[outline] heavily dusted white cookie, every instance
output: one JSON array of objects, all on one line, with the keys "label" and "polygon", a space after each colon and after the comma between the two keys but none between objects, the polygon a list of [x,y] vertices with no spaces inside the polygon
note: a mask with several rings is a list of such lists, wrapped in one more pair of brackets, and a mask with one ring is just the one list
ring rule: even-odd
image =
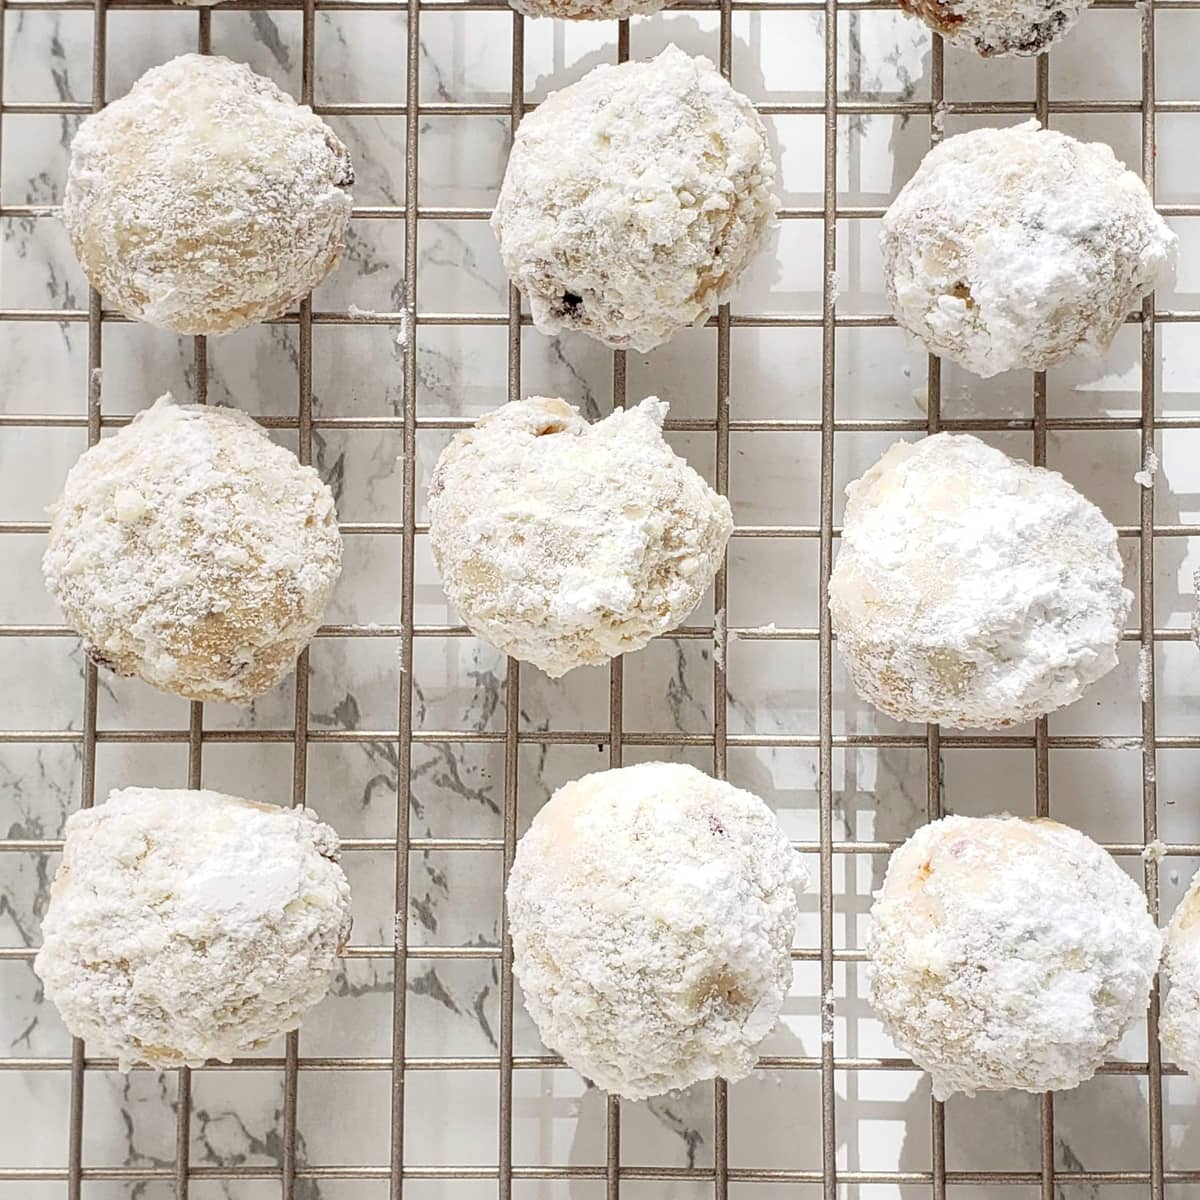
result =
[{"label": "heavily dusted white cookie", "polygon": [[1195,1078],[1200,1079],[1200,872],[1196,873],[1187,892],[1173,916],[1167,931],[1164,964],[1168,988],[1162,1006],[1159,1028],[1161,1042],[1168,1054]]},{"label": "heavily dusted white cookie", "polygon": [[315,632],[340,572],[342,546],[332,494],[313,468],[302,465],[247,415],[225,408],[175,405],[167,394],[115,435],[88,449],[68,474],[62,498],[51,509],[52,523],[42,567],[47,586],[96,663],[185,698],[246,704],[284,679]]},{"label": "heavily dusted white cookie", "polygon": [[512,7],[525,16],[534,18],[545,17],[580,20],[613,20],[655,13],[669,6],[672,0],[509,0]]},{"label": "heavily dusted white cookie", "polygon": [[55,878],[34,968],[71,1033],[86,1040],[91,1054],[115,1056],[122,1072],[139,1062],[163,1068],[232,1058],[298,1026],[304,1012],[324,996],[351,923],[349,885],[337,861],[339,845],[335,832],[310,811],[258,804],[208,791],[131,788],[114,791],[104,805],[74,813],[66,823],[64,857]]},{"label": "heavily dusted white cookie", "polygon": [[650,763],[591,774],[561,787],[538,814],[519,844],[506,893],[517,978],[544,1043],[599,1086],[627,1098],[644,1098],[717,1076],[737,1080],[753,1070],[758,1045],[775,1024],[792,977],[790,945],[807,874],[767,806],[757,797],[682,764]]},{"label": "heavily dusted white cookie", "polygon": [[983,57],[1002,56],[1033,56],[1045,52],[1071,29],[1092,0],[899,0],[903,9],[920,18],[947,42],[958,47],[973,49]]},{"label": "heavily dusted white cookie", "polygon": [[1107,144],[1083,143],[1056,131],[1041,130],[1033,120],[1012,128],[977,130],[946,139],[928,153],[883,217],[881,234],[885,279],[896,320],[930,349],[985,378],[1016,367],[1042,371],[1077,353],[1098,354],[1107,348],[1121,323],[1172,266],[1178,240],[1155,210],[1141,179],[1118,162]]},{"label": "heavily dusted white cookie", "polygon": [[668,406],[653,396],[629,410],[618,410],[593,425],[562,400],[534,397],[504,405],[454,437],[438,461],[429,490],[430,541],[446,592],[472,631],[494,647],[558,677],[578,665],[600,665],[680,625],[698,604],[720,564],[733,525],[730,507],[664,440],[661,428]]},{"label": "heavily dusted white cookie", "polygon": [[1033,1092],[1071,1088],[1090,1078],[1136,1019],[1145,1014],[1162,942],[1141,890],[1102,848],[1078,831],[1052,821],[1004,817],[970,818],[950,816],[921,828],[891,856],[883,888],[878,892],[867,942],[870,1002],[892,1039],[932,1076],[934,1097],[1012,1088]]},{"label": "heavily dusted white cookie", "polygon": [[963,727],[999,728],[1034,718],[1071,703],[1117,664],[1117,647],[1134,597],[1124,586],[1116,531],[1099,509],[1056,473],[1012,458],[972,436],[942,433],[914,443],[896,443],[857,481],[850,484],[840,548],[829,584],[829,604],[840,657],[858,694],[895,719]]},{"label": "heavily dusted white cookie", "polygon": [[182,334],[223,334],[282,314],[319,284],[337,264],[350,218],[353,172],[346,148],[323,121],[248,67],[217,56],[186,54],[144,73],[128,94],[82,122],[73,142],[62,214],[76,254],[92,285],[125,314]]},{"label": "heavily dusted white cookie", "polygon": [[615,348],[654,349],[682,328],[704,321],[729,296],[772,221],[778,203],[771,189],[775,172],[764,128],[749,99],[732,89],[705,58],[693,58],[672,44],[652,60],[597,67],[581,80],[547,97],[519,126],[492,221],[506,270],[529,303],[535,325],[545,333],[581,330]]}]

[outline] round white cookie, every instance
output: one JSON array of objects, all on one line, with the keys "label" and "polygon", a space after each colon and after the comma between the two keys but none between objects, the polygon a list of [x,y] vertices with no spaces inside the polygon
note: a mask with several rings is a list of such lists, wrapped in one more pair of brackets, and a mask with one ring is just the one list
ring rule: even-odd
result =
[{"label": "round white cookie", "polygon": [[35,969],[71,1034],[86,1040],[90,1054],[116,1057],[123,1072],[138,1062],[164,1068],[232,1058],[298,1026],[304,1012],[324,996],[351,925],[349,885],[338,863],[338,836],[309,811],[258,804],[208,791],[130,788],[113,792],[105,804],[75,813],[67,820],[63,859],[53,884]]},{"label": "round white cookie", "polygon": [[1077,353],[1099,354],[1108,347],[1122,322],[1170,271],[1178,240],[1155,210],[1142,180],[1122,165],[1106,144],[1081,142],[1031,121],[1015,127],[976,130],[946,139],[930,151],[888,209],[882,223],[884,278],[897,322],[919,338],[930,352],[951,359],[983,378],[1016,368],[1044,371]]},{"label": "round white cookie", "polygon": [[664,440],[661,429],[668,405],[653,397],[592,424],[562,400],[536,397],[510,403],[478,420],[476,427],[456,435],[437,462],[429,492],[430,538],[445,590],[473,632],[493,646],[556,677],[577,666],[602,664],[681,624],[701,600],[717,570],[733,526],[731,508]]},{"label": "round white cookie", "polygon": [[342,546],[332,494],[314,469],[303,465],[250,418],[229,408],[175,405],[168,394],[117,433],[87,450],[68,474],[63,495],[51,509],[52,523],[42,568],[47,586],[96,663],[188,699],[246,704],[284,679],[316,630],[340,572]]},{"label": "round white cookie", "polygon": [[763,801],[683,764],[650,763],[591,774],[561,787],[536,817],[518,846],[507,891],[515,973],[544,1043],[597,1085],[625,1098],[644,1098],[717,1076],[737,1080],[753,1070],[758,1045],[774,1026],[792,978],[790,946],[807,873]]},{"label": "round white cookie", "polygon": [[346,148],[323,121],[248,67],[218,56],[187,54],[147,71],[126,95],[83,121],[73,141],[62,215],[76,255],[93,287],[124,314],[182,334],[223,334],[280,315],[324,280],[339,260],[350,218],[353,172]]},{"label": "round white cookie", "polygon": [[1166,978],[1169,986],[1162,1004],[1159,1032],[1162,1045],[1173,1059],[1196,1079],[1200,1079],[1200,872],[1198,872],[1172,918],[1167,931],[1164,965]]},{"label": "round white cookie", "polygon": [[655,13],[669,6],[672,0],[509,0],[512,7],[527,17],[536,18],[542,17],[577,20],[615,20]]},{"label": "round white cookie", "polygon": [[920,18],[950,45],[974,50],[983,57],[1018,56],[1036,56],[1046,51],[1072,28],[1092,0],[900,0],[902,9]]},{"label": "round white cookie", "polygon": [[1124,586],[1116,531],[1101,512],[1058,474],[1011,458],[971,435],[942,434],[892,446],[874,466],[849,487],[841,544],[829,584],[829,605],[840,657],[858,694],[895,719],[963,727],[998,728],[1026,721],[1071,703],[1117,664],[1117,647],[1134,597]]},{"label": "round white cookie", "polygon": [[1033,1092],[1072,1088],[1091,1077],[1134,1021],[1145,1014],[1162,942],[1141,890],[1102,848],[1078,831],[1049,820],[948,817],[921,828],[893,854],[872,912],[867,946],[870,1002],[891,1038],[932,1076],[934,1097],[1012,1088]]},{"label": "round white cookie", "polygon": [[775,172],[765,130],[749,99],[732,89],[705,58],[693,58],[672,44],[652,60],[597,67],[579,81],[552,94],[520,123],[492,220],[505,270],[528,302],[536,327],[543,332],[583,331],[613,347],[647,351],[667,341],[678,330],[704,321],[729,297],[773,219],[777,204],[772,188]]}]

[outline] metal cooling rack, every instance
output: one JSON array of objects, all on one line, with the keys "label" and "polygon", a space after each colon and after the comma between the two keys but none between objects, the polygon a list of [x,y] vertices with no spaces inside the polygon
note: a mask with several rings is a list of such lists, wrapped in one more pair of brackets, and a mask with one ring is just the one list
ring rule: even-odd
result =
[{"label": "metal cooling rack", "polygon": [[[1053,1099],[1042,1098],[1040,1170],[947,1171],[943,1107],[931,1101],[931,1171],[860,1171],[837,1167],[835,1072],[912,1070],[906,1058],[834,1057],[832,1005],[822,1005],[824,1036],[819,1056],[765,1056],[762,1068],[820,1072],[821,1159],[804,1170],[729,1167],[726,1084],[713,1085],[713,1166],[646,1167],[621,1159],[621,1102],[607,1099],[606,1162],[596,1166],[553,1166],[513,1162],[513,1072],[562,1066],[554,1056],[514,1056],[511,946],[411,947],[400,919],[394,945],[352,945],[347,957],[392,960],[397,982],[413,960],[468,958],[500,961],[499,1053],[491,1057],[412,1057],[405,1052],[406,988],[394,986],[391,1057],[305,1057],[293,1032],[282,1058],[247,1058],[203,1070],[283,1071],[282,1149],[277,1167],[190,1165],[191,1070],[177,1071],[177,1149],[173,1167],[88,1167],[82,1159],[87,1072],[115,1067],[75,1041],[70,1058],[0,1058],[0,1070],[70,1072],[69,1138],[62,1167],[0,1169],[0,1183],[62,1181],[68,1200],[78,1200],[86,1180],[172,1180],[181,1199],[193,1180],[275,1180],[288,1200],[301,1180],[388,1180],[395,1199],[411,1180],[459,1180],[494,1180],[500,1200],[511,1198],[514,1180],[603,1179],[609,1200],[617,1200],[624,1180],[702,1180],[723,1200],[732,1182],[816,1184],[828,1200],[851,1184],[921,1185],[942,1200],[949,1185],[1033,1185],[1049,1200],[1066,1184],[1131,1185],[1130,1194],[1165,1200],[1167,1183],[1200,1183],[1200,1170],[1164,1171],[1162,1078],[1178,1069],[1159,1062],[1156,995],[1149,1010],[1147,1061],[1107,1063],[1101,1072],[1147,1077],[1150,1160],[1136,1171],[1090,1171],[1055,1167]],[[819,962],[821,996],[834,991],[834,962],[861,962],[862,950],[834,949],[834,856],[887,853],[897,842],[833,840],[833,752],[839,747],[918,747],[926,750],[927,815],[941,815],[942,749],[1003,747],[1035,754],[1036,813],[1050,812],[1049,750],[1108,748],[1102,736],[1050,736],[1043,718],[1032,736],[943,734],[933,725],[922,735],[834,734],[831,629],[823,604],[817,628],[725,629],[728,572],[723,567],[714,584],[715,624],[683,628],[669,637],[724,642],[729,632],[752,640],[817,642],[820,651],[818,729],[775,735],[729,733],[726,702],[717,699],[709,733],[637,733],[624,729],[621,659],[610,668],[608,728],[581,731],[523,730],[519,726],[520,667],[508,660],[504,731],[413,730],[412,673],[401,672],[395,729],[341,730],[309,727],[307,651],[298,664],[293,725],[278,729],[207,729],[202,704],[192,704],[186,730],[98,729],[96,667],[86,665],[82,729],[0,729],[0,744],[75,743],[82,750],[82,806],[95,802],[96,748],[102,742],[187,743],[189,787],[200,786],[205,746],[223,742],[291,744],[293,804],[305,804],[308,744],[320,742],[390,742],[397,748],[399,785],[394,838],[344,838],[346,852],[393,852],[396,913],[407,912],[409,851],[489,851],[502,855],[506,877],[517,837],[517,751],[521,743],[607,745],[610,765],[620,765],[625,746],[701,747],[711,752],[713,773],[725,775],[729,747],[810,747],[819,754],[819,839],[797,847],[819,856],[820,946],[793,949],[794,960]],[[835,332],[841,328],[892,325],[888,314],[839,315],[836,302],[836,221],[879,217],[884,208],[837,204],[838,117],[877,114],[927,116],[936,141],[944,115],[1035,115],[1045,124],[1057,114],[1134,113],[1141,115],[1142,174],[1153,192],[1156,114],[1200,112],[1200,101],[1158,100],[1155,89],[1155,12],[1200,8],[1200,0],[1098,0],[1095,7],[1138,10],[1141,30],[1141,97],[1135,101],[1051,100],[1048,57],[1038,58],[1033,101],[945,101],[941,39],[932,38],[929,101],[840,99],[837,86],[838,12],[895,8],[891,0],[684,0],[676,10],[719,12],[719,66],[731,74],[733,11],[811,11],[824,15],[824,98],[820,103],[761,103],[763,115],[821,114],[824,122],[822,204],[781,209],[781,220],[822,222],[824,287],[820,314],[720,314],[709,322],[718,346],[712,419],[668,420],[667,428],[714,434],[717,489],[728,491],[731,432],[806,432],[820,434],[820,525],[741,525],[734,537],[817,540],[822,585],[828,579],[834,546],[834,434],[844,432],[1027,431],[1034,463],[1044,463],[1048,430],[1139,430],[1143,460],[1159,431],[1200,429],[1200,417],[1158,417],[1155,405],[1156,325],[1200,321],[1200,311],[1155,310],[1152,297],[1128,320],[1141,326],[1140,416],[1049,417],[1044,374],[1034,378],[1031,419],[942,419],[940,363],[928,360],[927,420],[839,420],[835,392]],[[417,247],[421,220],[486,220],[490,209],[422,207],[418,198],[419,116],[503,115],[516,127],[525,111],[523,19],[513,13],[510,104],[420,101],[420,23],[423,12],[509,11],[501,0],[230,0],[221,11],[264,9],[302,13],[302,102],[313,104],[316,11],[404,12],[407,21],[405,102],[315,104],[325,116],[403,116],[406,120],[405,204],[355,207],[355,218],[405,223],[404,312],[314,311],[310,299],[278,323],[298,325],[299,393],[295,417],[262,417],[265,426],[298,431],[298,455],[308,463],[316,429],[397,429],[403,436],[403,521],[342,523],[345,535],[392,534],[399,540],[402,565],[401,623],[394,625],[327,625],[317,636],[397,638],[404,663],[411,662],[414,638],[463,638],[465,626],[414,624],[414,542],[428,527],[416,522],[416,431],[465,427],[471,418],[417,417],[416,349],[423,327],[504,325],[508,332],[508,398],[521,395],[521,327],[529,323],[512,291],[507,314],[423,312],[417,288]],[[494,1166],[414,1166],[406,1161],[403,1119],[407,1073],[430,1069],[499,1073],[499,1142]],[[505,747],[502,838],[415,837],[409,831],[409,785],[413,746],[420,743],[493,742]],[[308,1166],[296,1161],[298,1073],[338,1069],[389,1073],[393,1119],[389,1161]],[[313,416],[313,325],[366,323],[410,328],[403,378],[403,414],[395,417]],[[813,327],[821,330],[820,419],[735,419],[729,409],[730,331],[735,326]],[[1200,736],[1156,736],[1153,646],[1190,639],[1187,630],[1152,627],[1155,540],[1200,536],[1200,525],[1155,525],[1153,490],[1141,490],[1139,523],[1119,527],[1120,537],[1138,541],[1140,620],[1124,637],[1139,644],[1149,676],[1141,710],[1142,842],[1107,844],[1113,854],[1136,855],[1157,836],[1156,751],[1200,747]],[[104,413],[99,389],[103,326],[125,320],[92,292],[86,310],[0,308],[0,322],[87,323],[89,384],[82,415],[0,414],[0,429],[86,427],[89,445],[130,417]],[[92,11],[92,103],[0,101],[0,114],[86,114],[105,104],[109,11],[172,8],[163,0],[0,0],[0,99],[3,93],[5,11]],[[71,639],[74,633],[61,625],[0,624],[0,637]],[[0,838],[0,853],[57,852],[61,840]],[[55,219],[53,205],[0,206],[0,218]],[[195,400],[205,400],[207,352],[204,338],[194,343]],[[612,401],[625,402],[625,357],[613,354]],[[1158,865],[1149,859],[1143,875],[1151,910],[1158,914]],[[196,11],[198,50],[209,50],[212,10]],[[45,522],[0,522],[0,534],[42,534]],[[715,653],[712,667],[715,698],[726,697],[724,654]],[[1164,216],[1200,216],[1200,205],[1162,205]],[[1200,856],[1200,844],[1173,843],[1167,854]],[[629,23],[619,23],[618,57],[629,55]],[[33,949],[0,949],[0,960],[32,959]]]}]

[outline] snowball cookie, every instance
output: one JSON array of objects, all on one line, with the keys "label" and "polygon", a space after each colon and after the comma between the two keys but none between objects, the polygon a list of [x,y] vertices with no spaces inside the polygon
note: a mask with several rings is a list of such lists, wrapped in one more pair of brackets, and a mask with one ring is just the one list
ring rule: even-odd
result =
[{"label": "snowball cookie", "polygon": [[112,792],[106,804],[74,813],[67,821],[63,859],[55,878],[34,968],[71,1033],[88,1041],[89,1053],[115,1056],[122,1072],[139,1062],[157,1067],[198,1066],[211,1057],[225,1061],[298,1026],[305,1011],[325,996],[337,958],[351,931],[350,889],[337,860],[339,843],[335,832],[309,811],[254,803],[208,791],[129,788]]},{"label": "snowball cookie", "polygon": [[877,894],[867,941],[869,1000],[891,1038],[932,1076],[934,1097],[1012,1088],[1033,1092],[1073,1088],[1092,1076],[1134,1020],[1145,1014],[1162,942],[1141,890],[1102,848],[1078,831],[1053,821],[1003,817],[971,818],[951,816],[922,827],[892,855],[882,889]]},{"label": "snowball cookie", "polygon": [[1016,460],[970,436],[941,433],[913,444],[896,443],[856,482],[850,484],[840,549],[829,584],[829,605],[841,659],[858,694],[894,719],[966,727],[998,728],[1024,722],[1071,703],[1117,665],[1117,647],[1134,597],[1124,586],[1116,531],[1101,512],[1057,473]]},{"label": "snowball cookie", "polygon": [[75,252],[91,284],[125,314],[182,334],[222,334],[280,315],[318,285],[337,264],[350,218],[353,172],[346,148],[323,121],[249,68],[221,57],[186,54],[146,72],[128,94],[82,122],[72,144],[62,214]]},{"label": "snowball cookie", "polygon": [[896,320],[930,349],[984,378],[1015,368],[1042,370],[1060,363],[1074,353],[1097,354],[1107,349],[1121,323],[1172,266],[1177,239],[1155,210],[1141,179],[1118,162],[1108,145],[1080,142],[1059,132],[1040,130],[1033,120],[1013,128],[981,129],[948,138],[930,151],[884,215],[881,234],[885,279]]},{"label": "snowball cookie", "polygon": [[672,44],[651,61],[598,66],[581,80],[549,96],[519,125],[492,221],[506,271],[528,301],[536,327],[544,333],[581,330],[613,347],[650,351],[684,327],[703,322],[729,296],[772,221],[777,205],[771,187],[775,171],[763,125],[749,100],[732,89],[707,59],[691,57]]},{"label": "snowball cookie", "polygon": [[1164,965],[1169,987],[1162,1005],[1159,1032],[1163,1047],[1174,1060],[1194,1077],[1200,1079],[1200,871],[1193,878],[1187,893],[1173,916],[1167,932]]},{"label": "snowball cookie", "polygon": [[966,49],[973,49],[982,56],[1033,56],[1041,54],[1068,33],[1091,0],[900,0],[901,8],[922,20],[948,43]]},{"label": "snowball cookie", "polygon": [[733,526],[730,506],[664,440],[661,428],[669,406],[653,396],[590,425],[577,409],[558,399],[534,397],[504,405],[454,437],[437,462],[429,490],[430,542],[445,590],[474,634],[506,654],[534,664],[555,679],[578,665],[600,665],[680,625],[700,602],[719,566]]},{"label": "snowball cookie", "polygon": [[62,498],[50,510],[52,521],[43,567],[46,584],[95,663],[185,698],[247,704],[286,677],[316,630],[340,572],[341,544],[332,494],[313,468],[305,466],[248,417],[231,409],[175,405],[168,393],[119,432],[88,449],[68,474]]},{"label": "snowball cookie", "polygon": [[534,18],[543,17],[583,20],[613,20],[655,13],[668,6],[671,0],[509,0],[511,7],[526,16]]},{"label": "snowball cookie", "polygon": [[650,763],[591,774],[561,787],[537,815],[518,847],[506,893],[516,976],[544,1043],[599,1086],[626,1098],[641,1099],[717,1076],[735,1080],[749,1074],[757,1061],[756,1047],[774,1026],[791,981],[790,945],[807,874],[767,806],[757,797],[682,764]]}]

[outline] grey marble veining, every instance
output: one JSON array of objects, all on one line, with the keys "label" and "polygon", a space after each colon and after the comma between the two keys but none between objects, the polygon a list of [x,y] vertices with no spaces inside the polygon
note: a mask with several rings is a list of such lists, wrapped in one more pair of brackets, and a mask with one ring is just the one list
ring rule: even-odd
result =
[{"label": "grey marble veining", "polygon": [[[726,697],[713,697],[712,642],[668,638],[625,661],[625,728],[705,734],[722,702],[733,734],[815,733],[819,703],[815,644],[750,641],[738,629],[817,624],[817,545],[812,539],[735,539],[730,548]],[[314,330],[314,412],[318,415],[399,415],[404,353],[414,353],[421,415],[473,417],[505,400],[506,330],[424,326],[406,351],[395,327],[354,324]],[[1136,645],[1124,646],[1121,667],[1075,708],[1051,718],[1051,732],[1109,735],[1112,749],[1051,752],[1051,811],[1103,840],[1141,839]],[[837,1075],[838,1162],[859,1171],[930,1169],[929,1087],[916,1071],[867,1071]],[[419,1057],[496,1055],[500,988],[493,960],[413,960],[407,977],[408,1053]],[[502,833],[503,745],[436,740],[413,748],[410,818],[414,837],[497,837]],[[499,1091],[495,1071],[416,1071],[409,1076],[405,1137],[411,1165],[494,1165]],[[819,1073],[763,1070],[729,1090],[729,1165],[820,1169]],[[193,1077],[192,1163],[274,1166],[282,1151],[282,1074],[276,1071],[197,1071]],[[407,927],[412,945],[494,945],[500,933],[500,863],[495,853],[413,852]],[[301,1074],[297,1153],[306,1164],[386,1163],[389,1143],[387,1072],[315,1071]],[[518,1164],[595,1166],[604,1163],[605,1097],[570,1071],[519,1071],[514,1078],[513,1158]],[[84,1163],[168,1168],[175,1160],[174,1077],[88,1072]],[[501,732],[507,715],[504,659],[474,639],[420,639],[412,656],[415,729]],[[310,725],[315,729],[384,731],[394,725],[401,666],[396,638],[318,639],[311,651]],[[1106,1074],[1056,1101],[1055,1160],[1068,1170],[1144,1169],[1149,1155],[1144,1079]],[[421,99],[508,104],[512,21],[505,12],[422,14]],[[81,414],[87,383],[86,326],[66,322],[0,322],[0,413]],[[903,839],[926,815],[923,749],[835,750],[835,839]],[[735,327],[731,339],[731,413],[747,417],[820,415],[820,330]],[[733,81],[760,103],[822,100],[823,15],[769,10],[733,14]],[[318,13],[315,86],[317,102],[405,100],[403,13]],[[739,523],[818,523],[818,436],[736,433],[730,441],[730,491]],[[91,100],[90,11],[5,12],[4,100]],[[393,740],[309,745],[308,801],[347,837],[392,836],[400,762]],[[837,86],[847,100],[928,100],[930,35],[895,11],[842,12]],[[422,116],[419,134],[422,206],[488,208],[501,180],[510,130],[506,116]],[[73,639],[0,637],[0,729],[80,730],[83,660]],[[485,221],[422,221],[416,270],[420,311],[503,313],[506,282]],[[836,348],[839,417],[921,417],[926,357],[894,329],[840,329]],[[82,756],[76,744],[0,744],[0,833],[17,838],[54,838],[79,800]],[[350,959],[300,1032],[301,1055],[388,1057],[393,997],[391,961]],[[208,399],[270,416],[294,415],[299,377],[296,330],[274,325],[210,343]],[[76,309],[87,305],[86,285],[54,217],[0,217],[0,308]],[[312,453],[347,522],[400,521],[399,435],[387,430],[317,430]],[[837,194],[845,206],[886,204],[930,144],[925,116],[856,115],[839,122]],[[1092,10],[1051,58],[1051,96],[1137,100],[1141,87],[1135,12]],[[953,1100],[946,1109],[949,1169],[1039,1169],[1038,1099],[1015,1094]],[[144,326],[114,324],[104,329],[104,411],[131,414],[166,390],[188,399],[196,385],[191,342]],[[67,1073],[0,1071],[0,1151],[0,1166],[62,1166],[67,1152]],[[711,1166],[714,1135],[711,1085],[623,1109],[622,1161],[638,1165]],[[6,428],[0,435],[0,521],[38,521],[86,440],[79,428]],[[356,220],[342,266],[314,297],[317,308],[396,312],[403,306],[403,222]],[[748,275],[734,311],[820,313],[820,222],[786,221]],[[74,117],[3,115],[0,204],[53,205],[60,199]],[[1123,524],[1138,520],[1138,443],[1133,433],[1050,433],[1047,458]],[[598,417],[612,405],[612,355],[585,338],[528,331],[521,336],[524,390],[562,396]],[[1033,812],[1033,757],[1028,752],[945,750],[944,806],[963,813]],[[733,746],[728,775],[768,798],[793,838],[818,836],[816,750]],[[715,337],[702,329],[627,363],[629,398],[661,394],[680,418],[714,412]],[[1106,357],[1049,374],[1050,415],[1139,412],[1139,336],[1130,327]],[[400,621],[399,541],[387,535],[353,535],[329,621],[393,626]],[[214,11],[212,49],[243,60],[293,92],[300,91],[300,14]],[[532,101],[615,56],[614,27],[526,22],[524,83]],[[0,1056],[66,1056],[71,1043],[27,962],[0,959]],[[148,66],[195,46],[194,11],[111,13],[107,92],[120,95]],[[557,682],[523,671],[518,724],[525,731],[607,728],[608,674],[580,670]],[[404,118],[332,118],[357,160],[359,204],[404,204]],[[204,749],[205,784],[276,803],[290,799],[289,745],[211,744]],[[0,855],[0,946],[36,946],[56,855]],[[822,199],[822,117],[804,115],[768,118],[786,206],[817,207]],[[55,623],[59,618],[40,583],[41,534],[0,537],[0,622]],[[518,752],[520,828],[562,781],[608,764],[605,747],[531,743]],[[186,745],[102,742],[97,753],[97,793],[132,782],[178,786],[186,779]],[[1173,430],[1160,437],[1156,519],[1170,524],[1200,521],[1197,434]],[[355,944],[386,945],[394,928],[391,855],[356,851],[344,859],[355,892]],[[839,311],[885,311],[874,220],[839,227]],[[101,676],[99,722],[103,729],[186,729],[188,707],[131,681]],[[1200,409],[1200,364],[1192,325],[1162,325],[1157,333],[1159,409],[1172,416]],[[1200,709],[1200,671],[1190,642],[1157,647],[1160,732],[1193,734]],[[946,97],[1030,100],[1033,63],[946,53]],[[948,365],[942,370],[945,414],[1029,418],[1030,376],[980,382]],[[836,968],[835,1051],[841,1057],[895,1053],[866,1006],[860,965]],[[1167,840],[1200,842],[1193,750],[1159,754],[1160,829]],[[862,854],[835,859],[835,945],[858,948],[883,859]],[[1200,200],[1192,115],[1160,115],[1159,198],[1171,204]],[[1197,539],[1157,541],[1155,625],[1188,628]],[[820,1054],[818,966],[798,961],[792,994],[766,1054]],[[1159,13],[1159,96],[1194,100],[1195,12]],[[631,53],[648,57],[670,41],[715,57],[717,14],[680,12],[633,22]],[[1167,1169],[1200,1168],[1193,1083],[1165,1081]],[[246,711],[207,705],[209,728],[288,728],[295,698],[289,682]],[[1065,114],[1054,122],[1074,134],[1108,140],[1133,163],[1141,153],[1137,115]],[[911,732],[858,702],[835,667],[836,732]],[[453,622],[423,537],[416,545],[415,620]],[[1197,308],[1197,222],[1179,218],[1183,264],[1160,307]],[[835,443],[838,490],[884,450],[888,434],[841,433]],[[383,1181],[304,1181],[295,1190],[303,1200],[362,1200],[387,1194]],[[197,1200],[254,1200],[279,1193],[273,1182],[195,1181]],[[88,1200],[171,1196],[167,1181],[88,1183]],[[413,1182],[416,1198],[494,1196],[494,1181]],[[710,1184],[625,1182],[623,1195],[672,1199],[709,1195]],[[599,1197],[603,1182],[525,1182],[519,1197]],[[715,466],[711,434],[671,434],[674,445],[711,478]],[[1177,902],[1197,862],[1176,856],[1163,863],[1163,909]],[[418,434],[419,495],[447,435]],[[62,1184],[0,1183],[0,1200],[60,1196]],[[862,1185],[844,1193],[865,1200],[925,1195],[923,1188]],[[543,1051],[517,997],[515,1053]],[[1114,1200],[1129,1188],[1061,1187],[1063,1200]],[[806,898],[796,943],[819,944],[816,900]],[[1036,1196],[1037,1188],[971,1188],[981,1200]],[[1029,453],[1027,431],[992,438],[1011,453]],[[733,1185],[735,1197],[783,1194],[777,1186]],[[670,753],[705,767],[711,752],[690,746]],[[1146,1054],[1140,1028],[1121,1049],[1134,1060]],[[948,133],[983,122],[949,115]],[[664,754],[629,746],[627,762]],[[1132,582],[1136,544],[1123,543]]]}]

